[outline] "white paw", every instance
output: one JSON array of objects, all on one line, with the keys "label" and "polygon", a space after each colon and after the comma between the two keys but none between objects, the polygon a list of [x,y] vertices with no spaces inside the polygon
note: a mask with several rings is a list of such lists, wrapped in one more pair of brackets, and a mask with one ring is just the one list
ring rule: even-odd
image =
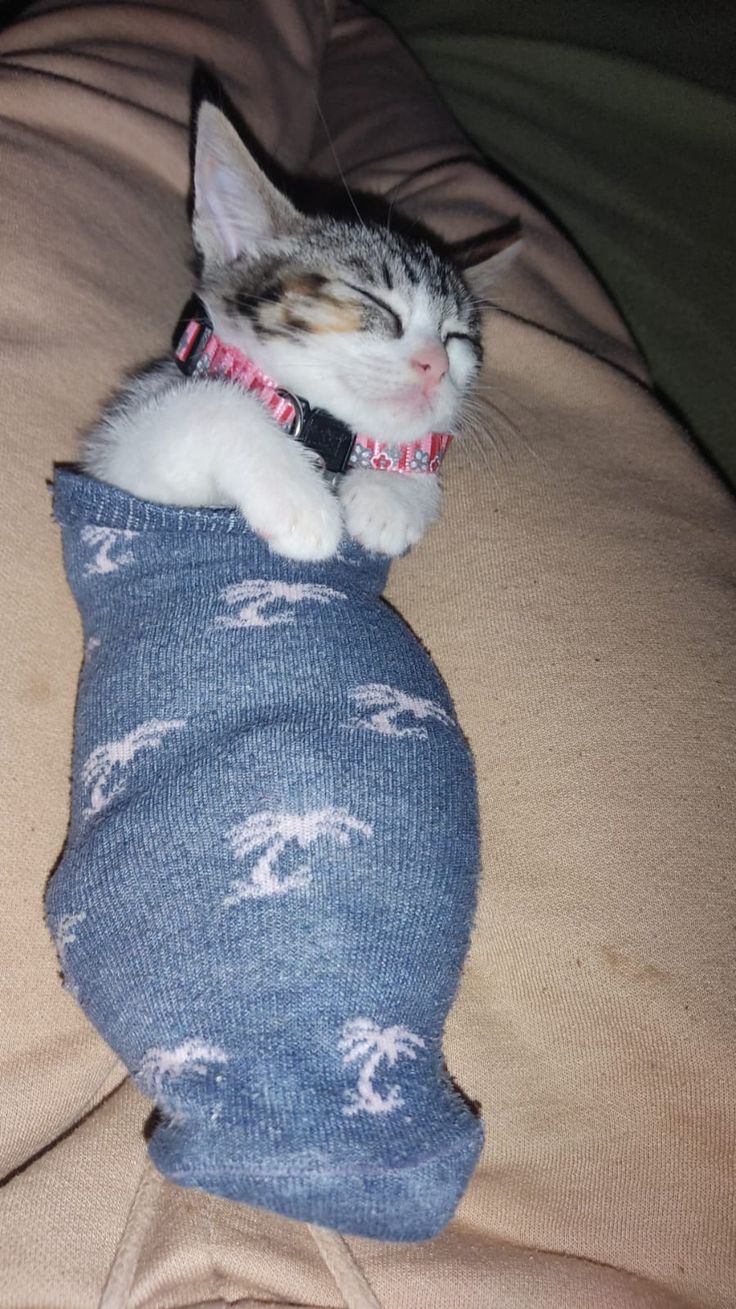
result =
[{"label": "white paw", "polygon": [[412,475],[358,469],[349,473],[344,479],[339,491],[347,531],[368,550],[393,557],[400,555],[419,541],[439,510],[441,493],[436,476]]},{"label": "white paw", "polygon": [[259,492],[242,510],[253,530],[267,541],[272,550],[288,558],[305,561],[317,561],[326,559],[336,554],[343,532],[342,514],[339,501],[322,480],[318,473],[309,468],[287,469],[281,468],[269,485],[260,487]]}]

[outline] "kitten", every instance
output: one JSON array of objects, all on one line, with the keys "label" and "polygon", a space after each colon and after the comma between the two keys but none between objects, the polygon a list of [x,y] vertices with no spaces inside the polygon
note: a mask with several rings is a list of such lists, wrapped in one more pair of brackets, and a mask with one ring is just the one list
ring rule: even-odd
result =
[{"label": "kitten", "polygon": [[[428,245],[372,224],[303,215],[264,175],[225,116],[211,103],[203,102],[197,121],[192,232],[201,265],[197,290],[220,340],[242,352],[280,386],[332,415],[353,430],[390,443],[412,442],[431,432],[456,431],[481,362],[479,308],[459,272]],[[436,474],[402,474],[355,466],[337,479],[336,493],[323,477],[317,456],[278,425],[258,398],[223,378],[183,376],[173,358],[159,362],[129,382],[84,442],[84,471],[144,499],[184,506],[235,506],[275,552],[294,559],[319,560],[334,555],[344,529],[370,550],[394,557],[418,541],[439,511],[440,489]]]}]

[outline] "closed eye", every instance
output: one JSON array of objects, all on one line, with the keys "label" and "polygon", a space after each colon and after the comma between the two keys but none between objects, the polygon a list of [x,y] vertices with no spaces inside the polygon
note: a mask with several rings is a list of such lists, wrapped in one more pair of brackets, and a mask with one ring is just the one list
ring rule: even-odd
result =
[{"label": "closed eye", "polygon": [[476,353],[480,353],[481,346],[478,338],[468,333],[460,331],[450,331],[445,334],[442,339],[443,345],[447,346],[448,342],[452,340],[459,340],[466,341]]},{"label": "closed eye", "polygon": [[381,298],[359,286],[346,282],[348,287],[359,295],[366,298],[376,305],[392,318],[396,331],[397,336],[402,336],[404,330],[402,321],[398,313]]}]

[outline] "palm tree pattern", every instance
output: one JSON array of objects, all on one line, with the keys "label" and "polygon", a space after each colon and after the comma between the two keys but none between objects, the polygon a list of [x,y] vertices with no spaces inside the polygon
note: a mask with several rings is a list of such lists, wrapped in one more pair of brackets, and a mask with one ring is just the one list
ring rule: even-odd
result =
[{"label": "palm tree pattern", "polygon": [[61,915],[56,922],[50,921],[50,925],[56,949],[64,986],[74,997],[78,999],[78,989],[69,976],[67,958],[69,946],[77,942],[77,929],[87,918],[86,910],[75,913],[71,912]]},{"label": "palm tree pattern", "polygon": [[140,534],[133,531],[93,525],[82,528],[81,539],[87,545],[97,547],[95,558],[86,564],[84,570],[87,575],[103,575],[118,571],[122,567],[133,562],[135,557],[132,551],[123,548],[126,542],[131,541]]},{"label": "palm tree pattern", "polygon": [[[430,699],[410,695],[394,687],[383,684],[372,683],[352,688],[348,694],[361,711],[369,713],[367,717],[352,718],[350,725],[394,737],[411,737],[424,740],[429,739],[426,727],[417,724],[427,720],[437,721],[450,727],[454,726],[452,718],[440,705]],[[414,725],[405,722],[401,725],[399,719],[408,717],[414,720]]]},{"label": "palm tree pattern", "polygon": [[[227,605],[242,605],[237,614],[218,615],[215,620],[216,626],[233,628],[254,627],[266,627],[282,624],[292,624],[296,621],[295,608],[298,604],[311,601],[325,605],[337,599],[344,600],[348,598],[346,594],[328,586],[316,583],[291,583],[255,578],[228,586],[221,592],[219,598]],[[275,612],[270,606],[278,605]]]},{"label": "palm tree pattern", "polygon": [[63,915],[56,924],[53,933],[60,964],[64,971],[68,946],[77,941],[76,929],[87,917],[86,910],[76,913],[68,913]]},{"label": "palm tree pattern", "polygon": [[263,851],[252,867],[249,877],[233,881],[231,891],[224,901],[225,906],[233,906],[245,899],[277,895],[308,885],[313,877],[306,863],[281,879],[277,875],[278,861],[291,841],[304,851],[319,840],[328,837],[345,846],[353,833],[369,838],[374,834],[372,826],[356,818],[343,808],[328,807],[303,813],[264,811],[255,814],[226,833],[226,838],[235,856],[241,858]]},{"label": "palm tree pattern", "polygon": [[157,1047],[149,1049],[145,1054],[138,1068],[136,1079],[143,1090],[158,1102],[165,1100],[166,1086],[186,1074],[192,1073],[202,1076],[207,1074],[212,1064],[223,1064],[228,1061],[229,1055],[219,1047],[207,1043],[197,1038],[190,1038],[171,1049]]},{"label": "palm tree pattern", "polygon": [[90,817],[106,808],[125,788],[126,783],[125,770],[140,750],[158,748],[167,734],[186,725],[186,719],[162,720],[153,719],[140,724],[120,739],[95,747],[82,766],[82,784],[89,793],[87,806],[84,810],[84,817]]},{"label": "palm tree pattern", "polygon": [[381,597],[389,562],[344,539],[340,559],[307,566],[281,560],[229,511],[147,505],[90,479],[63,483],[60,478],[54,510],[64,530],[64,557],[87,641],[76,711],[71,825],[64,852],[45,896],[66,987],[160,1113],[147,1146],[160,1174],[206,1192],[381,1239],[419,1240],[439,1229],[470,1170],[480,1137],[442,1073],[441,1037],[470,929],[478,851],[471,760],[438,670]]},{"label": "palm tree pattern", "polygon": [[347,1092],[348,1103],[343,1109],[344,1114],[350,1116],[363,1112],[375,1115],[389,1113],[402,1106],[404,1102],[399,1084],[394,1084],[387,1088],[387,1094],[383,1095],[375,1088],[374,1080],[382,1062],[391,1068],[403,1057],[416,1059],[417,1050],[425,1047],[424,1039],[404,1027],[394,1025],[382,1029],[371,1019],[359,1016],[345,1023],[337,1049],[343,1053],[343,1065],[363,1061],[356,1089]]}]

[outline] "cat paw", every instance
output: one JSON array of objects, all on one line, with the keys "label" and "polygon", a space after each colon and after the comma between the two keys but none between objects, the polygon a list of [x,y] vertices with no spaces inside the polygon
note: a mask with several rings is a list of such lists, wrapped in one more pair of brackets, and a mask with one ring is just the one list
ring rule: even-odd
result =
[{"label": "cat paw", "polygon": [[347,531],[368,550],[393,557],[399,556],[418,542],[439,511],[441,495],[437,477],[428,475],[409,475],[371,470],[355,470],[346,475],[339,492]]},{"label": "cat paw", "polygon": [[343,534],[343,524],[340,503],[318,475],[305,476],[302,469],[300,477],[286,477],[274,480],[274,485],[260,494],[257,503],[242,509],[254,531],[267,541],[273,551],[288,558],[303,561],[319,561],[332,557],[336,553]]}]

